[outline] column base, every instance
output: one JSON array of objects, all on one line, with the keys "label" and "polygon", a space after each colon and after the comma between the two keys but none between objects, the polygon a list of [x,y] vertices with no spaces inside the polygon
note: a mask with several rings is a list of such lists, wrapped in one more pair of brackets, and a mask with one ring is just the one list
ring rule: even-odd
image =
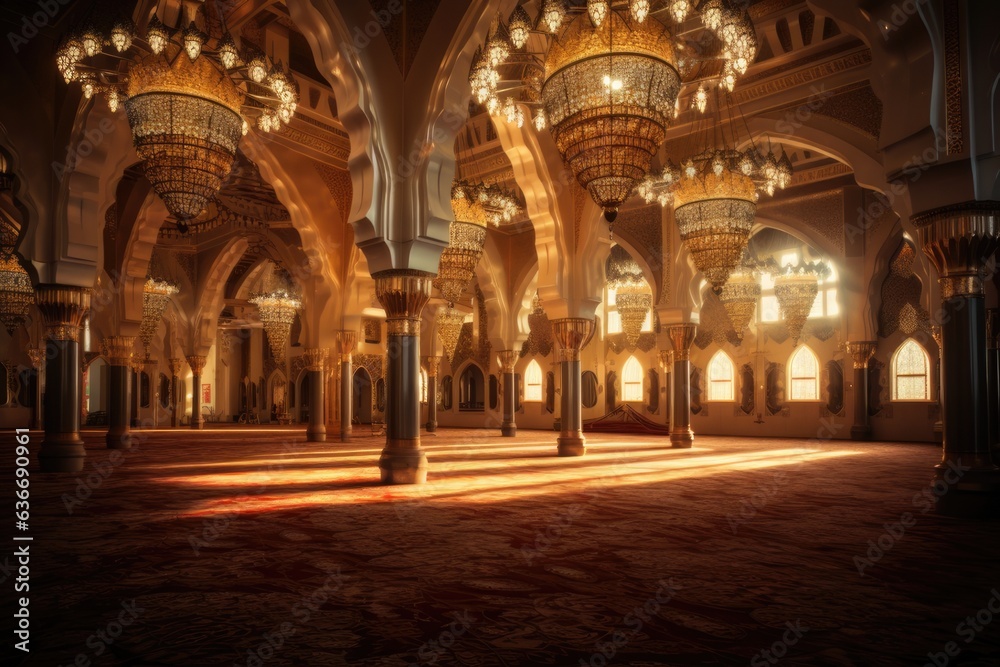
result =
[{"label": "column base", "polygon": [[351,441],[351,432],[349,431],[347,432],[341,432],[340,435],[340,441],[343,442],[347,442]]},{"label": "column base", "polygon": [[119,431],[115,432],[109,431],[106,435],[106,447],[109,449],[117,449],[124,450],[131,449],[133,442],[133,437],[131,431]]},{"label": "column base", "polygon": [[205,425],[205,422],[201,421],[199,422],[192,422],[190,426],[191,429],[195,430],[199,430],[204,429]]},{"label": "column base", "polygon": [[431,432],[432,433],[436,431],[437,426],[437,422],[428,422],[425,427],[427,432]]},{"label": "column base", "polygon": [[937,514],[946,516],[980,518],[1000,518],[1000,469],[982,460],[976,461],[972,464],[958,465],[959,459],[954,462],[945,461],[935,467],[935,476],[930,488],[930,497],[936,498],[935,509]]},{"label": "column base", "polygon": [[939,443],[943,443],[943,424],[940,420],[933,425],[933,433],[935,442]]},{"label": "column base", "polygon": [[516,424],[513,423],[509,424],[501,424],[501,433],[503,437],[515,437],[517,430]]},{"label": "column base", "polygon": [[428,462],[425,454],[419,444],[419,438],[410,440],[388,440],[386,445],[381,454],[379,463],[381,482],[385,484],[422,484],[426,482],[428,467]]},{"label": "column base", "polygon": [[585,438],[582,436],[560,436],[557,440],[557,452],[559,456],[582,456],[586,454]]},{"label": "column base", "polygon": [[687,430],[689,431],[676,432],[670,433],[670,439],[672,448],[692,448],[693,445],[694,435],[693,431]]},{"label": "column base", "polygon": [[850,431],[851,439],[857,441],[867,441],[872,439],[872,431],[870,426],[853,425]]},{"label": "column base", "polygon": [[307,442],[326,442],[326,428],[321,426],[315,429],[311,428],[307,429],[306,436]]},{"label": "column base", "polygon": [[42,442],[38,457],[39,462],[42,472],[79,472],[83,471],[86,454],[83,442],[77,434],[60,434],[56,436],[47,438]]}]

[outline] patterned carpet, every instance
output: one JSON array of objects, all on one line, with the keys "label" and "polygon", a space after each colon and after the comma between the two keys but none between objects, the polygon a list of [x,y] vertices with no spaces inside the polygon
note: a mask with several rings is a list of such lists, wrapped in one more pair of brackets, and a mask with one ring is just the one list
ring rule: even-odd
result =
[{"label": "patterned carpet", "polygon": [[[575,665],[924,665],[934,653],[942,664],[1000,665],[1000,629],[987,605],[1000,585],[998,524],[936,517],[922,496],[940,452],[929,445],[699,437],[693,450],[670,450],[664,439],[606,434],[588,435],[589,454],[576,460],[555,457],[554,432],[520,431],[516,440],[473,430],[445,430],[424,439],[431,465],[430,483],[415,488],[376,485],[381,438],[359,437],[350,443],[307,444],[301,430],[152,431],[115,466],[99,432],[89,432],[87,473],[77,476],[32,474],[31,652],[4,665],[250,666]],[[5,457],[3,475],[10,485],[12,457]]]}]

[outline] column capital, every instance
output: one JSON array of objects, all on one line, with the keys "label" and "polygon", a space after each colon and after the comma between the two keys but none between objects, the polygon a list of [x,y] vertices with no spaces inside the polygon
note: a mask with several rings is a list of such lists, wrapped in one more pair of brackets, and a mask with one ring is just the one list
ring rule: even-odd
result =
[{"label": "column capital", "polygon": [[671,368],[674,360],[673,357],[674,354],[673,350],[660,350],[658,353],[658,360],[662,370],[666,370]]},{"label": "column capital", "polygon": [[168,361],[170,370],[173,377],[177,377],[183,369],[184,360],[179,358],[170,358]]},{"label": "column capital", "polygon": [[984,270],[1000,246],[1000,202],[990,201],[971,201],[916,214],[911,218],[917,232],[918,241],[925,254],[938,271],[943,299],[980,296],[984,294],[982,276]]},{"label": "column capital", "polygon": [[853,367],[856,369],[867,369],[869,363],[877,350],[877,341],[850,341],[846,343],[846,351],[853,357]]},{"label": "column capital", "polygon": [[388,336],[418,336],[420,329],[420,313],[429,299],[434,275],[429,273],[413,270],[389,270],[375,274],[376,296],[386,313]]},{"label": "column capital", "polygon": [[441,356],[424,356],[422,360],[429,378],[438,376],[438,372],[441,360]]},{"label": "column capital", "polygon": [[136,336],[106,336],[102,342],[102,353],[107,359],[109,364],[113,366],[130,366]]},{"label": "column capital", "polygon": [[697,325],[690,323],[684,323],[680,324],[667,325],[666,332],[673,348],[674,356],[674,361],[688,361],[690,358],[690,349],[696,335],[697,329]]},{"label": "column capital", "polygon": [[45,359],[46,357],[44,349],[36,347],[29,347],[26,352],[31,362],[33,367],[36,371],[40,371],[44,366]]},{"label": "column capital", "polygon": [[579,360],[579,353],[591,339],[595,331],[594,320],[585,318],[564,318],[551,321],[553,337],[559,347],[558,360],[563,361],[574,361]]},{"label": "column capital", "polygon": [[513,373],[515,365],[519,357],[519,352],[515,350],[503,350],[498,352],[498,364],[503,373]]},{"label": "column capital", "polygon": [[324,371],[327,354],[327,350],[322,348],[306,348],[303,353],[303,357],[305,362],[306,370],[311,371]]},{"label": "column capital", "polygon": [[207,362],[206,356],[200,355],[188,355],[186,359],[194,375],[201,375],[202,372]]},{"label": "column capital", "polygon": [[356,331],[348,330],[341,330],[337,332],[337,346],[339,357],[341,362],[352,362],[352,355],[356,348],[358,335]]},{"label": "column capital", "polygon": [[57,341],[61,340],[78,341],[81,323],[91,304],[91,291],[85,288],[52,284],[42,284],[35,287],[36,303],[42,315],[45,328],[45,335],[48,340]]}]

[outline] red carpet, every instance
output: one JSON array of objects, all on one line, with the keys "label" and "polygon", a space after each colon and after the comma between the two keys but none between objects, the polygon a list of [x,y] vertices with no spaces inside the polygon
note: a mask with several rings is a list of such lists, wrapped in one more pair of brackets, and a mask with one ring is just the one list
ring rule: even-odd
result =
[{"label": "red carpet", "polygon": [[[588,434],[589,454],[576,460],[555,457],[555,433],[520,431],[516,440],[472,430],[445,430],[424,439],[431,465],[430,483],[419,487],[380,487],[376,465],[383,439],[362,436],[350,443],[306,444],[302,431],[153,431],[114,468],[97,432],[89,433],[86,475],[31,475],[31,653],[5,664],[184,665],[466,665],[741,665],[922,665],[952,641],[961,653],[947,664],[1000,665],[1000,618],[978,631],[957,624],[985,608],[999,582],[1000,524],[941,518],[927,512],[919,494],[929,481],[940,450],[924,445],[698,437],[693,450],[670,450],[665,437]],[[883,554],[860,574],[855,560],[881,539]],[[885,535],[909,511],[914,522]],[[10,493],[12,455],[2,469]]]}]

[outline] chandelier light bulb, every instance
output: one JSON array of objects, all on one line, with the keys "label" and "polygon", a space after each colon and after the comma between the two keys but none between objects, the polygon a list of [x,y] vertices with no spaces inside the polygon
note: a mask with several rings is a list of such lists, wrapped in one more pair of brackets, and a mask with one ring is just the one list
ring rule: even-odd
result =
[{"label": "chandelier light bulb", "polygon": [[544,111],[545,110],[539,109],[536,114],[534,118],[534,124],[537,131],[541,131],[545,129],[547,123]]},{"label": "chandelier light bulb", "polygon": [[264,55],[256,51],[248,61],[247,68],[247,72],[251,79],[256,83],[260,83],[264,81],[268,74],[268,68]]},{"label": "chandelier light bulb", "polygon": [[242,123],[242,127],[241,131],[243,136],[247,135],[249,131],[249,125],[245,118]]},{"label": "chandelier light bulb", "polygon": [[281,93],[286,89],[287,84],[287,80],[279,65],[275,65],[269,74],[267,82],[270,88],[280,97]]},{"label": "chandelier light bulb", "polygon": [[629,7],[631,15],[638,23],[643,23],[646,19],[650,10],[650,4],[649,0],[629,0]]},{"label": "chandelier light bulb", "polygon": [[692,107],[696,109],[701,113],[704,113],[707,107],[708,95],[706,90],[704,84],[700,84],[692,100]]},{"label": "chandelier light bulb", "polygon": [[566,15],[566,10],[563,0],[545,0],[542,11],[542,22],[550,33],[554,34],[558,31],[565,19]]},{"label": "chandelier light bulb", "polygon": [[710,30],[716,31],[721,27],[723,16],[723,9],[721,0],[707,0],[700,10],[701,18],[704,26]]},{"label": "chandelier light bulb", "polygon": [[82,91],[85,99],[90,99],[95,91],[95,85],[94,80],[88,77],[82,81]]},{"label": "chandelier light bulb", "polygon": [[489,114],[492,115],[496,115],[500,108],[500,104],[499,100],[495,94],[491,94],[487,100],[486,106]]},{"label": "chandelier light bulb", "polygon": [[85,30],[81,38],[81,42],[83,50],[87,57],[92,57],[100,51],[102,43],[102,39],[98,32],[92,27]]},{"label": "chandelier light bulb", "polygon": [[196,24],[192,21],[188,27],[184,32],[183,39],[184,48],[191,61],[195,60],[199,57],[205,37],[203,33],[197,28]]},{"label": "chandelier light bulb", "polygon": [[147,42],[153,53],[158,55],[162,53],[168,44],[170,36],[167,29],[158,18],[155,13],[148,25],[147,32]]},{"label": "chandelier light bulb", "polygon": [[68,65],[63,72],[63,76],[64,80],[67,84],[72,82],[76,77],[76,69],[74,65]]},{"label": "chandelier light bulb", "polygon": [[518,128],[522,128],[524,124],[525,120],[525,116],[523,110],[519,107],[517,107],[516,114],[516,123]]},{"label": "chandelier light bulb", "polygon": [[690,9],[690,2],[687,0],[675,0],[669,5],[669,10],[672,16],[677,23],[682,23],[686,18]]},{"label": "chandelier light bulb", "polygon": [[697,174],[697,169],[692,159],[689,158],[684,166],[684,174],[687,179],[694,179]]},{"label": "chandelier light bulb", "polygon": [[117,112],[118,108],[119,108],[120,98],[119,94],[117,90],[112,88],[106,93],[106,99],[109,110],[113,113]]},{"label": "chandelier light bulb", "polygon": [[609,7],[608,0],[588,0],[587,7],[590,18],[595,28],[600,28],[607,16],[609,11]]},{"label": "chandelier light bulb", "polygon": [[132,43],[133,28],[130,21],[119,20],[112,28],[110,35],[110,42],[119,54],[129,49]]},{"label": "chandelier light bulb", "polygon": [[514,47],[519,49],[524,47],[527,42],[530,35],[531,25],[531,21],[526,11],[519,4],[512,13],[508,22],[508,31],[512,43]]},{"label": "chandelier light bulb", "polygon": [[488,63],[491,68],[497,68],[505,62],[509,56],[509,48],[507,43],[500,33],[500,27],[498,26],[489,38],[486,45],[486,58]]},{"label": "chandelier light bulb", "polygon": [[218,48],[218,54],[220,61],[227,70],[235,67],[239,61],[238,49],[230,33],[226,32],[220,42]]},{"label": "chandelier light bulb", "polygon": [[79,39],[72,38],[66,43],[65,52],[70,64],[74,64],[80,61],[84,56],[84,48]]}]

